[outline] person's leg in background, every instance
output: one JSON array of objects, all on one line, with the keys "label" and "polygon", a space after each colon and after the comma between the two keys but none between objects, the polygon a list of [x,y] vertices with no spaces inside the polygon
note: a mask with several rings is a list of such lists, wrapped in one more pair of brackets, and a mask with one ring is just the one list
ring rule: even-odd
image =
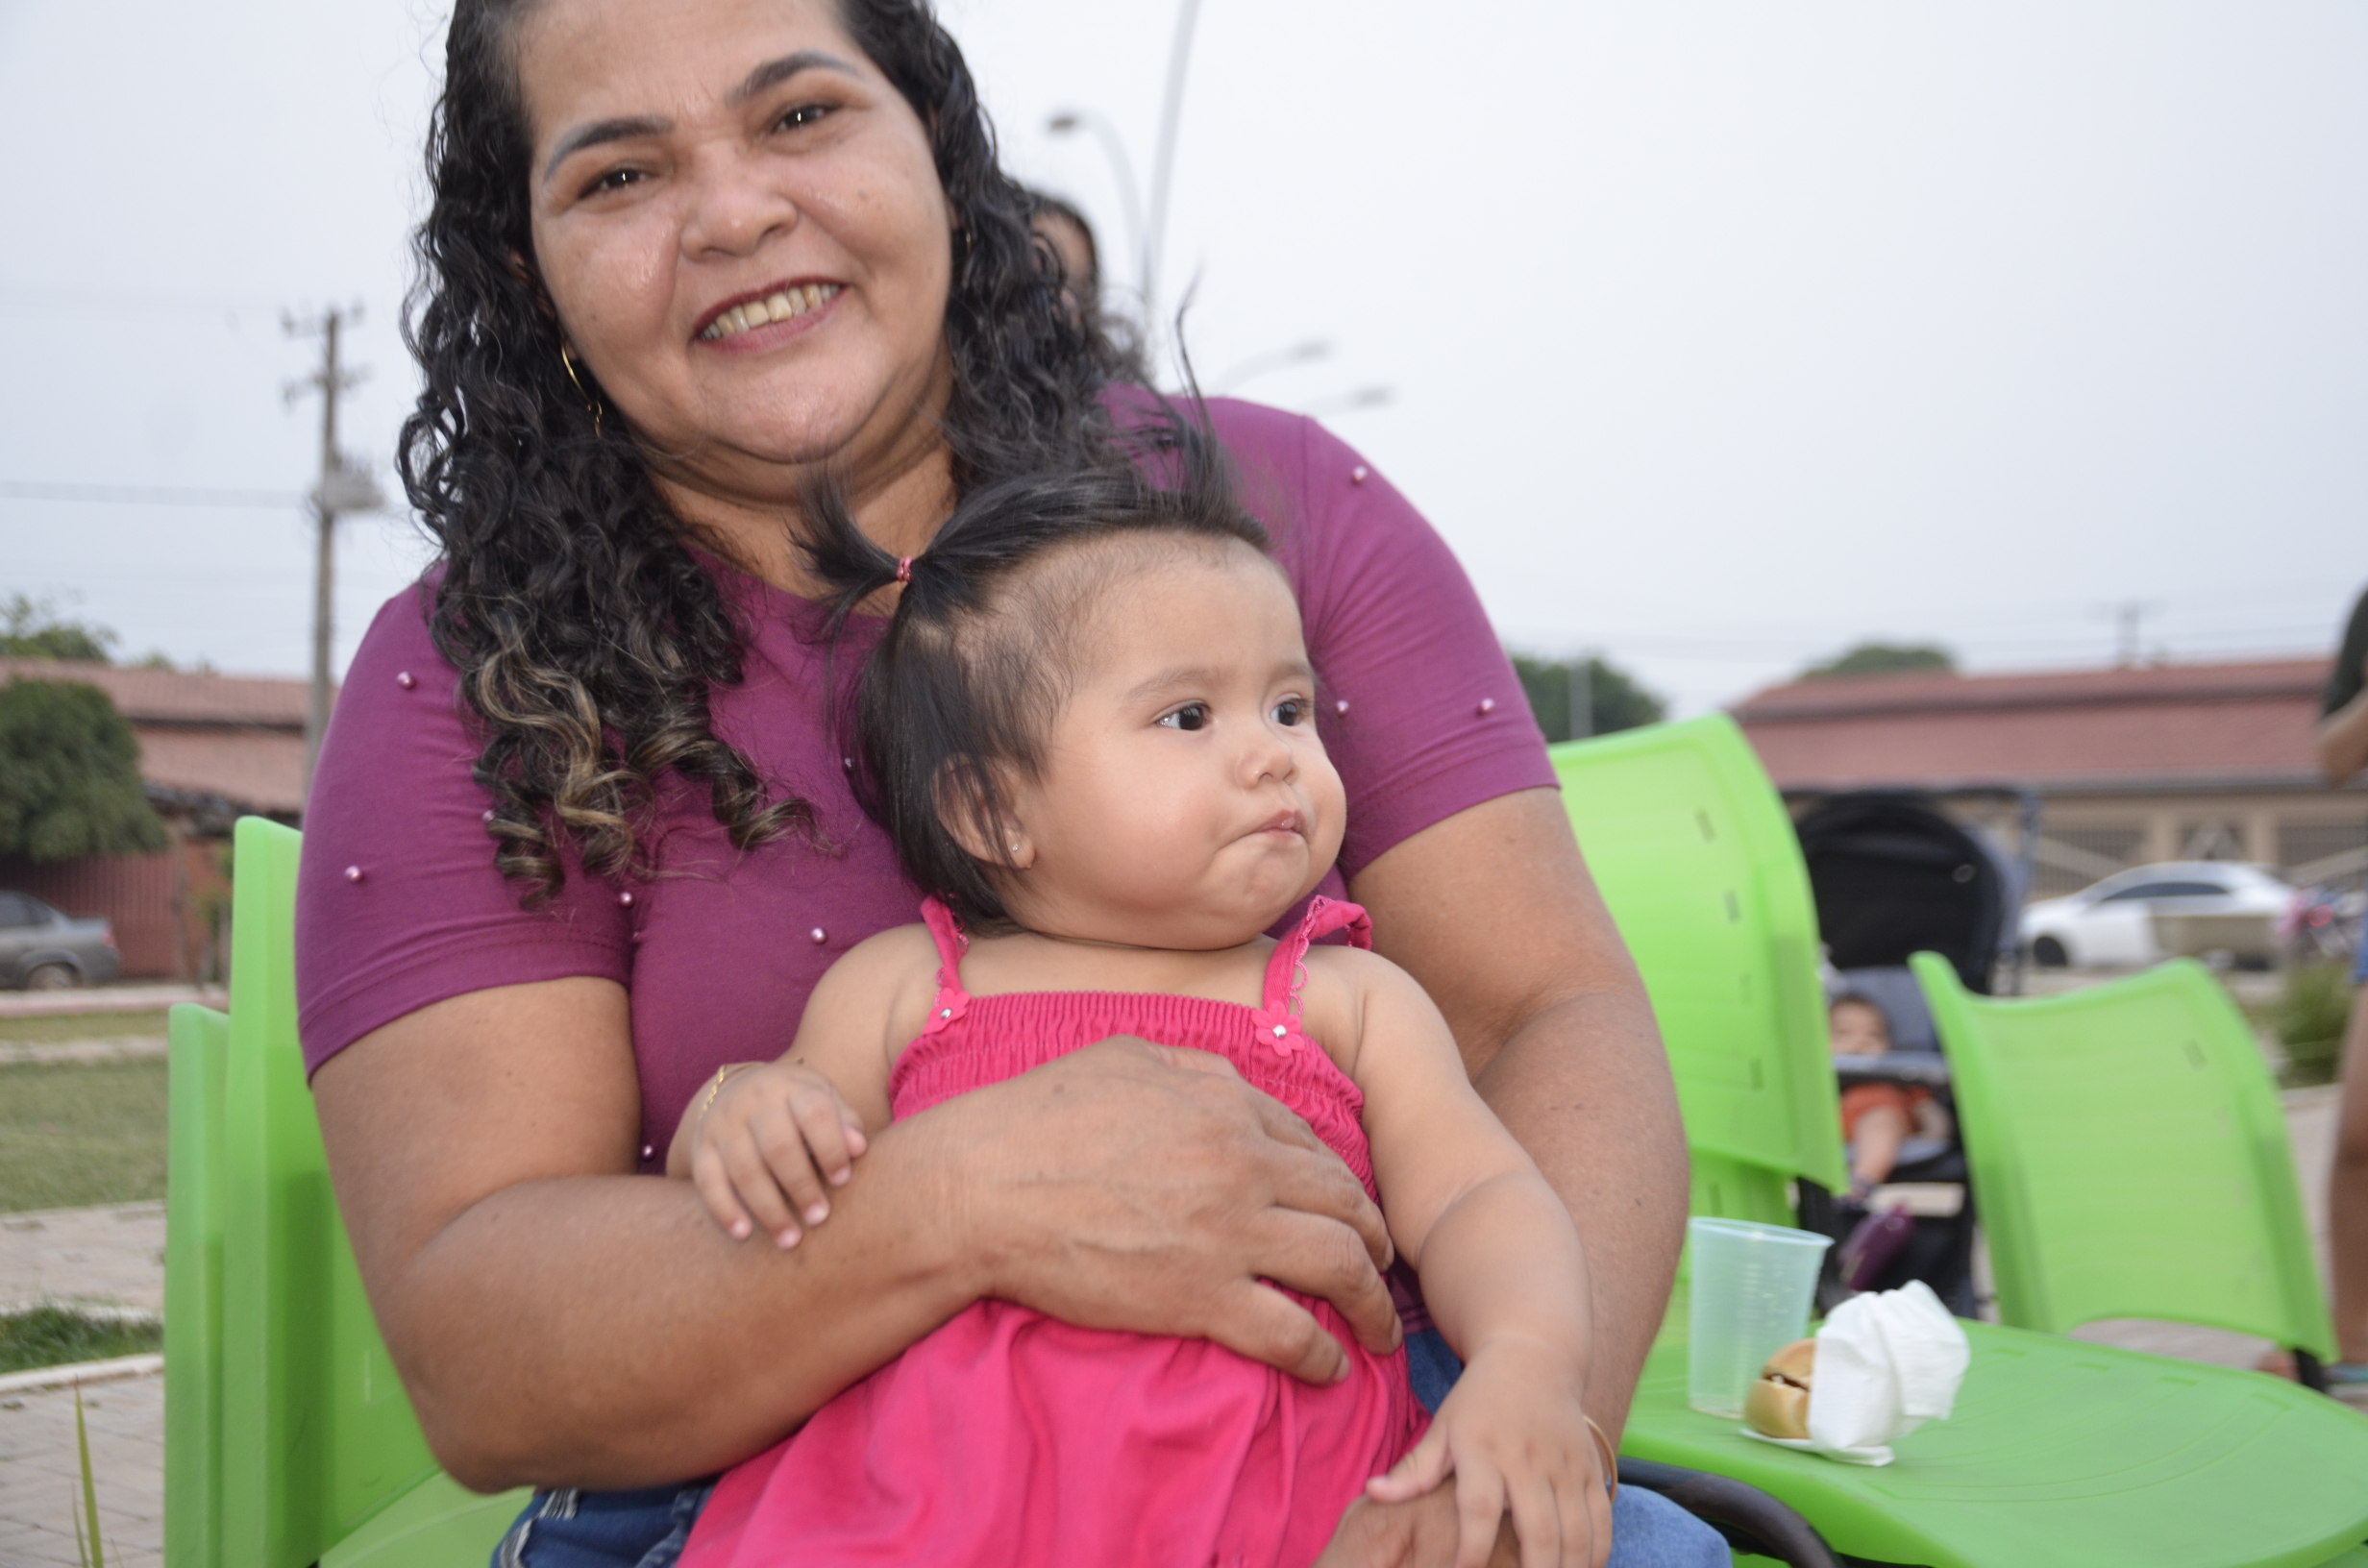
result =
[{"label": "person's leg in background", "polygon": [[[1723,1538],[1709,1526],[1660,1495],[1636,1487],[1622,1487],[1614,1498],[1613,1547],[1606,1568],[1730,1568],[1733,1556]],[[1406,1337],[1410,1378],[1414,1393],[1427,1409],[1436,1410],[1462,1371],[1461,1363],[1437,1330],[1425,1330]]]},{"label": "person's leg in background", "polygon": [[2368,1383],[2368,938],[2363,938],[2355,967],[2355,993],[2340,1075],[2341,1092],[2335,1152],[2330,1182],[2329,1213],[2333,1314],[2341,1363],[2331,1371],[2331,1381]]}]

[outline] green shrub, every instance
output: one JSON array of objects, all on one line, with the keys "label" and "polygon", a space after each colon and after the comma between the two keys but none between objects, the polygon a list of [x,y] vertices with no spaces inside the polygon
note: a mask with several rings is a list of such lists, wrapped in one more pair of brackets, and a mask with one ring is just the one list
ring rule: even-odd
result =
[{"label": "green shrub", "polygon": [[2272,1016],[2272,1025],[2288,1057],[2284,1079],[2290,1088],[2332,1082],[2337,1070],[2355,995],[2348,966],[2337,963],[2321,963],[2295,967],[2287,971],[2283,992]]}]

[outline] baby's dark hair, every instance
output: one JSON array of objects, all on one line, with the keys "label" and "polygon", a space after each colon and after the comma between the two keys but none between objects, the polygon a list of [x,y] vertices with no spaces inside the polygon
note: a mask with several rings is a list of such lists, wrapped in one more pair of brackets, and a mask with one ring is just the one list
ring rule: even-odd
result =
[{"label": "baby's dark hair", "polygon": [[[990,927],[1010,921],[994,871],[1009,864],[972,856],[947,821],[948,812],[967,811],[988,845],[1009,844],[1008,779],[1040,777],[1049,730],[1074,687],[1077,625],[1100,590],[1122,572],[1239,543],[1265,553],[1269,533],[1239,502],[1224,455],[1206,427],[1170,410],[1127,441],[1121,460],[1085,470],[1004,478],[966,494],[925,551],[910,560],[901,598],[860,674],[851,715],[857,797],[892,838],[904,874],[969,923]],[[825,491],[807,498],[803,547],[810,567],[830,589],[834,637],[860,603],[899,580],[900,562],[861,532],[841,497]]]}]

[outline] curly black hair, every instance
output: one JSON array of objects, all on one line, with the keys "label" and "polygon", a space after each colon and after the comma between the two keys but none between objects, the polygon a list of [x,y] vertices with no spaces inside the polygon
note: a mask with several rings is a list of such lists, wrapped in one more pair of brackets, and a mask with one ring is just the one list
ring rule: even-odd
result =
[{"label": "curly black hair", "polygon": [[[562,364],[560,328],[534,269],[529,196],[532,144],[514,59],[514,33],[538,0],[458,0],[448,34],[446,74],[426,146],[432,205],[414,240],[420,274],[407,311],[406,339],[423,371],[423,390],[402,431],[398,461],[407,494],[440,551],[428,581],[430,630],[485,736],[473,774],[491,795],[496,865],[531,904],[558,892],[570,848],[589,874],[642,870],[643,831],[658,780],[668,770],[707,788],[714,816],[741,848],[814,826],[810,802],[774,791],[710,723],[710,691],[740,682],[747,637],[659,494],[629,429]],[[1062,308],[1060,260],[1031,230],[1031,197],[1000,170],[993,133],[960,52],[924,0],[837,0],[848,32],[930,128],[935,165],[956,222],[945,333],[954,377],[943,423],[958,496],[1014,474],[1083,470],[1121,461],[1101,394],[1128,366],[1096,319]]]}]

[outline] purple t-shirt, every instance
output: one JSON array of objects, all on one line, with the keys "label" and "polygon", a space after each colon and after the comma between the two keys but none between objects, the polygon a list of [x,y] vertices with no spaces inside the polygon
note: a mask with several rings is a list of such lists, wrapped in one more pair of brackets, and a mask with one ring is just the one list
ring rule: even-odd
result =
[{"label": "purple t-shirt", "polygon": [[[655,1168],[683,1108],[720,1065],[777,1057],[791,1041],[808,994],[831,962],[871,934],[915,920],[921,894],[900,875],[889,840],[853,800],[825,707],[822,615],[812,603],[719,566],[718,584],[753,628],[742,685],[713,692],[710,721],[772,787],[814,803],[822,844],[795,835],[745,853],[732,848],[700,790],[669,774],[658,791],[654,875],[628,880],[571,874],[556,900],[533,911],[496,870],[483,817],[490,800],[470,775],[481,734],[427,631],[424,595],[407,590],[381,608],[351,667],[321,753],[308,817],[296,912],[300,1030],[308,1070],[366,1033],[431,1003],[486,988],[577,976],[607,977],[628,987],[641,1091],[644,1167]],[[1242,472],[1244,500],[1268,527],[1297,593],[1320,682],[1319,727],[1347,790],[1346,840],[1326,892],[1419,830],[1489,798],[1556,782],[1521,691],[1467,579],[1445,544],[1395,490],[1313,420],[1222,399],[1210,404],[1216,429]],[[877,623],[842,642],[840,671],[877,635]]]}]

